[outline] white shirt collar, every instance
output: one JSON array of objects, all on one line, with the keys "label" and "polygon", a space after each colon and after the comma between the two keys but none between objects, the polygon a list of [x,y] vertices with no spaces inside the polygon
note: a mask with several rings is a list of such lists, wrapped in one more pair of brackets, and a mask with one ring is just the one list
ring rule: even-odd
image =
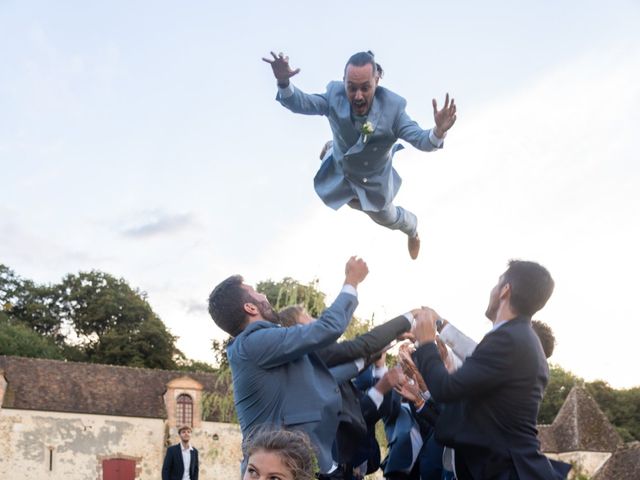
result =
[{"label": "white shirt collar", "polygon": [[495,323],[490,331],[491,332],[495,331],[496,330],[508,322],[510,320],[503,320]]}]

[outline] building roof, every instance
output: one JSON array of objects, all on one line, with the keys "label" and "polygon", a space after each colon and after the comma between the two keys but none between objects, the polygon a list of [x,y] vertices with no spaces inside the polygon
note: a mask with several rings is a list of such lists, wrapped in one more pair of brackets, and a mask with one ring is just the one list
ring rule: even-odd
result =
[{"label": "building roof", "polygon": [[636,441],[627,444],[615,451],[612,456],[605,463],[595,474],[591,480],[608,480],[612,479],[619,480],[637,480],[640,470],[640,442]]},{"label": "building roof", "polygon": [[542,452],[548,453],[559,453],[577,451],[606,452],[613,452],[624,443],[620,436],[599,407],[594,399],[582,387],[574,386],[570,392],[551,426],[538,426]]},{"label": "building roof", "polygon": [[[217,384],[217,375],[211,373],[197,372],[172,371],[63,361],[9,356],[0,356],[0,368],[7,382],[7,387],[1,408],[126,416],[152,418],[168,418],[163,397],[168,383],[174,379],[187,376],[202,384],[204,392],[223,392],[227,386]],[[219,412],[213,411],[206,420],[215,421],[219,416]]]}]

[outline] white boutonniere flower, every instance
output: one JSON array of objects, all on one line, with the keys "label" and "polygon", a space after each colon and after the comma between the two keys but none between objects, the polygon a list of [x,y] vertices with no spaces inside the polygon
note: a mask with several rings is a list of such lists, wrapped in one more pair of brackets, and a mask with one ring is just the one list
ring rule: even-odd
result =
[{"label": "white boutonniere flower", "polygon": [[373,125],[369,120],[362,125],[361,132],[363,136],[363,142],[366,143],[368,139],[369,135],[371,135],[374,131],[375,130]]}]

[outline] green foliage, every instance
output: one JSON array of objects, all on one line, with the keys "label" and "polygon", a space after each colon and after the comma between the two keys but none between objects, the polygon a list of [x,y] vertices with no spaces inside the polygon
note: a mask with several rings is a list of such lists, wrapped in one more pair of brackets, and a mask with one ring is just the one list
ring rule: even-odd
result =
[{"label": "green foliage", "polygon": [[201,372],[214,373],[218,371],[218,369],[212,365],[206,362],[199,361],[187,359],[181,359],[177,364],[177,370],[188,372]]},{"label": "green foliage", "polygon": [[92,345],[87,351],[89,358],[92,362],[150,368],[169,369],[176,369],[176,364],[173,357],[176,352],[175,342],[176,338],[169,333],[161,320],[154,314],[150,317],[144,319],[133,328],[112,328],[104,332],[97,343]]},{"label": "green foliage", "polygon": [[373,319],[369,320],[361,320],[356,317],[352,317],[352,318],[341,338],[341,340],[351,340],[360,335],[366,333],[373,328]]},{"label": "green foliage", "polygon": [[551,365],[549,381],[541,406],[538,418],[538,424],[551,424],[571,389],[575,385],[583,386],[596,401],[600,408],[617,430],[625,442],[636,440],[640,440],[640,386],[629,389],[614,389],[602,380],[591,382],[586,382],[582,379],[556,365]]},{"label": "green foliage", "polygon": [[35,332],[25,324],[11,321],[5,313],[0,312],[0,355],[10,355],[28,357],[55,359],[64,359],[63,353],[60,347],[52,340]]},{"label": "green foliage", "polygon": [[616,428],[625,442],[636,440],[640,440],[640,387],[628,389],[618,390],[611,388],[605,381],[599,380],[586,384],[586,389],[595,399],[605,414]]},{"label": "green foliage", "polygon": [[28,326],[36,332],[48,336],[60,344],[64,339],[60,320],[54,313],[55,296],[52,287],[48,285],[37,285],[33,282],[19,277],[11,269],[0,263],[0,305],[2,309],[11,320]]},{"label": "green foliage", "polygon": [[570,372],[566,371],[557,365],[550,364],[549,381],[539,410],[538,419],[538,424],[551,424],[572,388],[576,385],[583,385],[583,380],[577,377]]},{"label": "green foliage", "polygon": [[[175,357],[181,355],[175,344],[176,337],[172,336],[147,302],[145,293],[130,287],[124,279],[118,279],[104,272],[94,271],[68,275],[57,285],[37,285],[30,280],[22,279],[6,266],[0,264],[0,304],[12,326],[21,325],[35,334],[43,345],[55,342],[61,355],[69,360],[153,368],[176,369]],[[42,357],[53,354],[43,348],[41,356],[34,352],[34,356]]]},{"label": "green foliage", "polygon": [[230,368],[226,367],[217,370],[217,377],[215,385],[216,390],[225,393],[207,392],[203,394],[201,402],[201,408],[203,420],[209,417],[212,413],[217,412],[221,422],[238,423],[233,394],[233,387]]},{"label": "green foliage", "polygon": [[274,309],[278,311],[285,307],[298,304],[303,306],[312,317],[318,317],[326,307],[325,300],[325,294],[318,290],[318,281],[317,279],[305,285],[291,278],[287,277],[278,283],[271,280],[262,281],[257,284],[256,290],[265,295]]}]

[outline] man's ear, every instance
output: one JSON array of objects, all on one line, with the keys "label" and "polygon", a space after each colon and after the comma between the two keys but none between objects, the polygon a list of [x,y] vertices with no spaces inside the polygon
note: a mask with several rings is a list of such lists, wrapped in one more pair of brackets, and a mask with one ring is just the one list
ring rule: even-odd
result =
[{"label": "man's ear", "polygon": [[507,302],[510,298],[511,292],[511,287],[509,283],[505,283],[500,289],[499,298],[502,300],[507,300]]},{"label": "man's ear", "polygon": [[252,303],[246,303],[242,306],[244,310],[248,315],[253,316],[259,315],[259,311],[256,305]]}]

